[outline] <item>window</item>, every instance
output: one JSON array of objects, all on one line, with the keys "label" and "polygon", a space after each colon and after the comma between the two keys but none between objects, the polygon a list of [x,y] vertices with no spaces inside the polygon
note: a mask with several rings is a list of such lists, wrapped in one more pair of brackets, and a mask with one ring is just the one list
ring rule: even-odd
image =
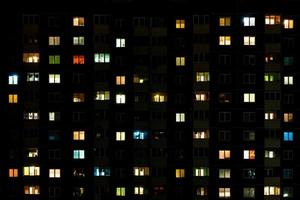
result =
[{"label": "window", "polygon": [[110,168],[105,167],[107,168],[94,167],[94,176],[110,176]]},{"label": "window", "polygon": [[30,158],[34,158],[38,157],[39,153],[38,148],[27,148],[25,153],[26,157]]},{"label": "window", "polygon": [[176,57],[176,66],[185,66],[185,57]]},{"label": "window", "polygon": [[49,169],[49,178],[60,178],[61,176],[61,170],[59,169]]},{"label": "window", "polygon": [[219,188],[219,198],[230,198],[231,196],[231,188]]},{"label": "window", "polygon": [[219,169],[219,178],[231,178],[231,169]]},{"label": "window", "polygon": [[152,93],[152,101],[158,103],[167,102],[167,94],[163,93]]},{"label": "window", "polygon": [[283,62],[284,66],[289,66],[294,65],[294,62],[295,60],[293,56],[284,56],[283,58]]},{"label": "window", "polygon": [[116,187],[116,196],[126,196],[126,192],[125,194],[126,190],[125,192],[125,187]]},{"label": "window", "polygon": [[73,159],[85,159],[85,150],[73,150]]},{"label": "window", "polygon": [[73,102],[76,103],[80,103],[85,102],[85,94],[83,93],[73,93]]},{"label": "window", "polygon": [[73,64],[85,64],[85,56],[83,55],[73,55]]},{"label": "window", "polygon": [[284,19],[284,29],[293,29],[294,27],[294,20],[292,19]]},{"label": "window", "polygon": [[252,168],[247,168],[249,169],[243,169],[243,177],[249,179],[255,179],[256,177],[256,170]]},{"label": "window", "polygon": [[243,140],[246,141],[255,141],[256,136],[255,131],[251,130],[247,130],[243,131]]},{"label": "window", "polygon": [[286,141],[293,141],[294,137],[293,136],[293,132],[291,132],[285,131],[283,134],[283,140]]},{"label": "window", "polygon": [[276,113],[274,112],[265,112],[265,120],[272,120],[276,119]]},{"label": "window", "polygon": [[230,93],[220,93],[219,96],[219,103],[231,103],[232,99],[232,94]]},{"label": "window", "polygon": [[199,168],[194,168],[194,176],[198,176],[196,177],[201,176],[199,177],[209,176],[209,168],[207,167],[203,167]]},{"label": "window", "polygon": [[15,75],[9,75],[8,78],[8,84],[11,85],[17,85],[18,83],[18,75],[14,74]]},{"label": "window", "polygon": [[137,84],[141,84],[145,82],[145,81],[148,79],[140,75],[136,74],[134,74],[133,79],[133,83]]},{"label": "window", "polygon": [[264,76],[264,81],[266,82],[270,82],[279,81],[280,79],[280,74],[278,73],[265,73]]},{"label": "window", "polygon": [[60,55],[49,55],[49,64],[60,64]]},{"label": "window", "polygon": [[23,62],[26,63],[39,63],[40,55],[39,53],[23,53]]},{"label": "window", "polygon": [[84,141],[85,139],[85,131],[81,131],[75,130],[77,131],[73,131],[73,140],[80,140]]},{"label": "window", "polygon": [[85,21],[84,17],[73,17],[73,26],[84,26],[85,25]]},{"label": "window", "polygon": [[95,100],[105,101],[110,100],[110,91],[97,91],[96,94]]},{"label": "window", "polygon": [[278,15],[266,15],[265,18],[265,24],[268,25],[276,25],[280,24],[281,21],[281,17]]},{"label": "window", "polygon": [[219,150],[219,160],[230,159],[231,155],[231,154],[230,150]]},{"label": "window", "polygon": [[134,166],[133,171],[134,176],[149,176],[149,167],[135,167]]},{"label": "window", "polygon": [[209,82],[210,80],[210,73],[208,72],[196,72],[196,82]]},{"label": "window", "polygon": [[196,101],[203,101],[201,102],[205,101],[209,101],[209,92],[196,92],[195,97],[196,97]]},{"label": "window", "polygon": [[267,196],[279,196],[280,194],[280,187],[278,186],[264,186],[264,195]]},{"label": "window", "polygon": [[125,131],[117,131],[116,134],[116,141],[125,141],[126,138],[125,137],[126,133],[125,135]]},{"label": "window", "polygon": [[208,188],[206,187],[197,187],[196,190],[196,195],[199,196],[207,196],[208,190]]},{"label": "window", "polygon": [[294,82],[293,76],[284,76],[284,85],[293,85],[293,80]]},{"label": "window", "polygon": [[24,194],[27,195],[39,195],[40,193],[40,186],[34,185],[34,186],[32,185],[28,186],[30,185],[25,185],[24,188]]},{"label": "window", "polygon": [[244,93],[244,98],[243,102],[246,103],[254,103],[255,101],[255,93]]},{"label": "window", "polygon": [[124,48],[125,46],[125,38],[117,38],[116,41],[116,47],[119,48]]},{"label": "window", "polygon": [[148,135],[148,132],[142,131],[134,131],[133,134],[133,139],[138,140],[143,140],[147,139]]},{"label": "window", "polygon": [[23,175],[26,176],[40,176],[40,167],[36,166],[24,166],[23,169]]},{"label": "window", "polygon": [[27,75],[27,82],[38,82],[39,80],[39,72],[28,72]]},{"label": "window", "polygon": [[125,85],[125,78],[127,77],[123,76],[116,76],[116,85]]},{"label": "window", "polygon": [[108,53],[95,53],[94,56],[94,62],[97,63],[110,63],[110,54]]},{"label": "window", "polygon": [[255,150],[244,150],[243,153],[243,159],[246,160],[254,160],[255,158]]},{"label": "window", "polygon": [[231,26],[231,17],[220,17],[219,20],[219,26]]},{"label": "window", "polygon": [[38,120],[39,118],[39,113],[37,112],[25,112],[24,115],[24,119],[29,120]]},{"label": "window", "polygon": [[243,17],[243,26],[255,26],[255,17]]},{"label": "window", "polygon": [[275,158],[275,152],[272,150],[265,150],[265,158]]},{"label": "window", "polygon": [[116,94],[116,103],[119,104],[125,104],[126,102],[126,95],[124,94]]},{"label": "window", "polygon": [[244,45],[247,46],[254,46],[255,44],[255,36],[244,36]]},{"label": "window", "polygon": [[14,168],[10,168],[9,171],[9,176],[10,178],[14,178],[18,177],[18,169]]},{"label": "window", "polygon": [[176,113],[176,122],[185,122],[185,113]]},{"label": "window", "polygon": [[294,197],[294,188],[292,187],[283,187],[283,197],[286,198],[290,198]]},{"label": "window", "polygon": [[60,83],[60,74],[49,74],[48,79],[49,77],[49,81],[47,81],[51,84],[56,84]]},{"label": "window", "polygon": [[49,112],[49,121],[59,121],[60,119],[60,112]]},{"label": "window", "polygon": [[76,45],[74,46],[79,45],[85,45],[85,37],[83,36],[74,36],[73,39],[73,45]]},{"label": "window", "polygon": [[243,188],[243,197],[246,198],[255,198],[255,188],[253,187],[246,187],[248,188]]},{"label": "window", "polygon": [[8,103],[13,104],[14,103],[18,103],[18,94],[9,94],[8,97]]},{"label": "window", "polygon": [[144,191],[145,193],[144,188],[145,187],[139,186],[135,186],[134,189],[134,194],[137,195],[144,195]]},{"label": "window", "polygon": [[175,172],[175,177],[178,178],[184,178],[185,176],[185,169],[176,169]]},{"label": "window", "polygon": [[231,44],[231,36],[219,36],[219,45],[224,46],[225,45],[226,46],[230,46]]},{"label": "window", "polygon": [[48,39],[48,45],[51,46],[56,46],[60,45],[60,37],[58,36],[49,36]]},{"label": "window", "polygon": [[185,29],[185,20],[183,19],[177,19],[176,22],[176,29]]},{"label": "window", "polygon": [[284,122],[293,122],[293,118],[294,120],[293,115],[294,117],[293,113],[284,113]]},{"label": "window", "polygon": [[194,131],[193,134],[193,139],[209,139],[209,130],[201,130],[197,131]]},{"label": "window", "polygon": [[226,122],[230,122],[231,120],[231,112],[219,112],[219,122],[225,123]]}]

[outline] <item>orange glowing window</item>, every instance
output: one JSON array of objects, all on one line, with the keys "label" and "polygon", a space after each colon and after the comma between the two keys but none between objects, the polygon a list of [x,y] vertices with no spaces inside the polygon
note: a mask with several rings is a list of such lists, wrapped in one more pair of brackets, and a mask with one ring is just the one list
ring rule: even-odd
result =
[{"label": "orange glowing window", "polygon": [[83,55],[74,55],[73,58],[73,64],[85,64],[85,56]]}]

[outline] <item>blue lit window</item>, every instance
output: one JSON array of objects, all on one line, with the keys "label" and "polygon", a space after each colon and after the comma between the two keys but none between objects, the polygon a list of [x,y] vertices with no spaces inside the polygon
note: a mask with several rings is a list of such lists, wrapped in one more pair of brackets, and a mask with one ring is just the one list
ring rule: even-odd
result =
[{"label": "blue lit window", "polygon": [[84,159],[85,157],[85,151],[83,150],[73,150],[73,159]]},{"label": "blue lit window", "polygon": [[110,168],[106,168],[94,167],[94,176],[110,176]]},{"label": "blue lit window", "polygon": [[143,140],[147,139],[148,133],[143,131],[134,131],[133,134],[133,139],[138,140]]},{"label": "blue lit window", "polygon": [[293,132],[284,132],[284,141],[293,141]]},{"label": "blue lit window", "polygon": [[9,75],[8,80],[9,85],[17,85],[18,83],[18,75],[14,74],[13,75]]}]

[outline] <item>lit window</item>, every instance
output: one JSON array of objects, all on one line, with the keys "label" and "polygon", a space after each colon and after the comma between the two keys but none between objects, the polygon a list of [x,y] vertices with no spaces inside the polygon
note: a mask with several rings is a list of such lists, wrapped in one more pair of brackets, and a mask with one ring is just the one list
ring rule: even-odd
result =
[{"label": "lit window", "polygon": [[167,102],[167,94],[163,93],[153,93],[152,96],[152,101],[154,102],[158,102],[156,103],[160,102],[159,103],[163,102]]},{"label": "lit window", "polygon": [[204,130],[202,131],[194,131],[193,134],[193,138],[196,139],[209,139],[209,130]]},{"label": "lit window", "polygon": [[97,63],[110,63],[110,54],[108,53],[95,53],[94,56],[94,62]]},{"label": "lit window", "polygon": [[243,188],[243,197],[246,198],[255,198],[255,188],[253,187],[249,188],[251,187],[246,187],[248,188]]},{"label": "lit window", "polygon": [[255,158],[255,150],[244,150],[243,153],[243,159],[254,160]]},{"label": "lit window", "polygon": [[30,148],[26,149],[26,156],[29,158],[34,158],[38,157],[39,153],[38,148]]},{"label": "lit window", "polygon": [[293,85],[293,80],[294,82],[293,76],[284,76],[284,85]]},{"label": "lit window", "polygon": [[207,167],[203,167],[199,168],[194,168],[194,176],[201,176],[199,177],[209,176],[209,168]]},{"label": "lit window", "polygon": [[73,55],[73,64],[85,64],[85,56],[83,55]]},{"label": "lit window", "polygon": [[39,53],[23,53],[23,62],[26,63],[39,63],[40,55]]},{"label": "lit window", "polygon": [[73,159],[85,159],[85,150],[73,150]]},{"label": "lit window", "polygon": [[85,140],[85,131],[73,131],[73,140]]},{"label": "lit window", "polygon": [[116,134],[116,141],[125,141],[126,138],[124,137],[126,136],[125,131],[117,131]]},{"label": "lit window", "polygon": [[264,81],[267,82],[273,82],[281,80],[280,79],[280,74],[278,73],[265,73],[264,77]]},{"label": "lit window", "polygon": [[176,57],[176,66],[185,66],[185,57]]},{"label": "lit window", "polygon": [[137,195],[144,195],[144,187],[140,186],[135,186],[134,189],[134,194]]},{"label": "lit window", "polygon": [[14,168],[10,168],[9,171],[9,176],[10,178],[14,178],[18,177],[18,169]]},{"label": "lit window", "polygon": [[80,103],[85,102],[85,94],[83,93],[73,93],[73,102],[76,103]]},{"label": "lit window", "polygon": [[135,167],[134,166],[133,171],[134,176],[149,176],[149,167]]},{"label": "lit window", "polygon": [[144,83],[144,82],[146,79],[145,78],[140,76],[136,74],[134,74],[133,81],[133,83],[140,84]]},{"label": "lit window", "polygon": [[8,84],[11,85],[17,85],[18,83],[18,75],[14,74],[15,75],[9,75],[8,78]]},{"label": "lit window", "polygon": [[210,73],[208,72],[196,72],[196,82],[209,82],[210,80]]},{"label": "lit window", "polygon": [[289,132],[285,131],[283,134],[283,137],[284,141],[293,141],[294,137],[293,136],[293,132]]},{"label": "lit window", "polygon": [[49,74],[49,83],[52,84],[56,84],[60,83],[60,74]]},{"label": "lit window", "polygon": [[265,56],[265,62],[267,63],[271,63],[275,61],[275,60],[273,55],[269,55]]},{"label": "lit window", "polygon": [[124,48],[125,46],[125,38],[117,38],[116,41],[116,47],[119,48]]},{"label": "lit window", "polygon": [[231,178],[231,169],[219,169],[219,178]]},{"label": "lit window", "polygon": [[125,187],[116,187],[116,196],[126,196],[125,189]]},{"label": "lit window", "polygon": [[265,112],[265,120],[272,120],[276,119],[276,113],[274,112]]},{"label": "lit window", "polygon": [[185,27],[185,20],[183,19],[177,19],[176,22],[176,29],[184,29]]},{"label": "lit window", "polygon": [[244,93],[244,98],[243,102],[246,103],[254,103],[255,101],[255,93]]},{"label": "lit window", "polygon": [[106,168],[94,167],[94,176],[110,176],[110,168]]},{"label": "lit window", "polygon": [[284,19],[284,29],[293,29],[294,27],[294,20],[292,19]]},{"label": "lit window", "polygon": [[247,46],[254,46],[255,44],[255,36],[244,36],[244,45]]},{"label": "lit window", "polygon": [[284,122],[292,122],[293,120],[293,115],[294,117],[293,113],[284,113]]},{"label": "lit window", "polygon": [[26,176],[40,176],[40,167],[34,166],[24,166],[23,169],[23,175]]},{"label": "lit window", "polygon": [[39,113],[37,112],[25,112],[24,115],[24,119],[29,120],[38,120],[39,118]]},{"label": "lit window", "polygon": [[39,80],[39,72],[28,72],[27,75],[27,82],[38,82]]},{"label": "lit window", "polygon": [[231,26],[231,17],[220,17],[219,20],[219,26]]},{"label": "lit window", "polygon": [[176,169],[175,172],[175,177],[178,178],[184,178],[185,176],[185,169]]},{"label": "lit window", "polygon": [[125,85],[125,78],[127,77],[123,76],[116,76],[116,85]]},{"label": "lit window", "polygon": [[18,94],[9,94],[8,97],[8,103],[14,104],[12,103],[18,103]]},{"label": "lit window", "polygon": [[133,139],[138,140],[143,140],[147,139],[148,135],[148,132],[142,131],[134,131],[133,134]]},{"label": "lit window", "polygon": [[270,150],[265,150],[265,158],[275,158],[275,152]]},{"label": "lit window", "polygon": [[278,15],[266,15],[265,18],[265,24],[268,25],[276,25],[280,24],[281,20],[280,16]]},{"label": "lit window", "polygon": [[49,112],[49,121],[59,121],[60,119],[60,112]]},{"label": "lit window", "polygon": [[219,198],[230,198],[231,196],[231,188],[219,188]]},{"label": "lit window", "polygon": [[49,64],[60,64],[60,55],[49,55]]},{"label": "lit window", "polygon": [[185,113],[176,113],[176,122],[185,122]]},{"label": "lit window", "polygon": [[243,25],[246,26],[255,26],[255,17],[243,17]]},{"label": "lit window", "polygon": [[225,46],[224,45],[226,46],[230,46],[231,44],[231,36],[219,36],[219,45]]},{"label": "lit window", "polygon": [[226,159],[230,159],[231,155],[231,154],[230,150],[219,150],[219,159],[221,160]]},{"label": "lit window", "polygon": [[73,38],[73,45],[84,45],[85,43],[85,37],[83,36],[76,36],[74,37]]},{"label": "lit window", "polygon": [[209,92],[196,92],[195,97],[196,97],[196,101],[203,101],[201,102],[209,101]]},{"label": "lit window", "polygon": [[119,104],[125,104],[126,102],[126,95],[124,94],[116,94],[116,103]]},{"label": "lit window", "polygon": [[84,26],[85,24],[85,22],[84,17],[73,17],[73,26]]},{"label": "lit window", "polygon": [[207,196],[207,192],[208,194],[207,189],[208,191],[207,187],[197,187],[196,190],[196,195],[199,196]]},{"label": "lit window", "polygon": [[60,37],[58,36],[49,36],[48,39],[48,45],[51,46],[56,46],[60,45]]},{"label": "lit window", "polygon": [[286,198],[290,198],[294,197],[294,188],[292,187],[283,187],[283,197]]},{"label": "lit window", "polygon": [[40,186],[34,185],[32,185],[28,186],[30,185],[25,185],[24,188],[24,194],[27,195],[39,195],[40,193]]},{"label": "lit window", "polygon": [[280,194],[280,187],[278,186],[264,186],[264,195],[267,196],[279,196]]},{"label": "lit window", "polygon": [[49,169],[49,178],[60,178],[61,176],[61,170],[59,169]]},{"label": "lit window", "polygon": [[96,94],[95,100],[105,101],[110,100],[110,92],[108,91],[97,91]]}]

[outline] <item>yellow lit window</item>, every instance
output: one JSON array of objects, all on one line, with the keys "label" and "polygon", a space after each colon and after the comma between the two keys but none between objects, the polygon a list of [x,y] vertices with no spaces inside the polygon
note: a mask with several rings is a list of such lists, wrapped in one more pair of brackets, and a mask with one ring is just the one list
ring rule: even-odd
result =
[{"label": "yellow lit window", "polygon": [[244,93],[243,100],[244,103],[255,103],[255,93]]},{"label": "yellow lit window", "polygon": [[265,24],[268,25],[277,25],[281,23],[281,17],[278,15],[266,15],[265,18]]},{"label": "yellow lit window", "polygon": [[136,186],[135,188],[134,186],[134,194],[137,195],[144,195],[144,187],[140,186]]},{"label": "yellow lit window", "polygon": [[127,77],[123,76],[116,76],[116,85],[125,85],[125,78]]},{"label": "yellow lit window", "polygon": [[28,148],[26,152],[26,156],[30,158],[33,158],[38,157],[39,153],[38,148]]},{"label": "yellow lit window", "polygon": [[84,102],[85,102],[85,94],[83,93],[73,93],[73,102],[77,103]]},{"label": "yellow lit window", "polygon": [[60,178],[61,176],[61,170],[59,169],[49,169],[49,178]]},{"label": "yellow lit window", "polygon": [[139,75],[135,74],[134,73],[133,82],[137,84],[141,84],[144,83],[145,79],[144,77],[140,77]]},{"label": "yellow lit window", "polygon": [[85,56],[83,55],[74,55],[73,58],[73,64],[85,64]]},{"label": "yellow lit window", "polygon": [[176,22],[176,29],[184,29],[185,27],[185,20],[183,19],[177,19]]},{"label": "yellow lit window", "polygon": [[39,176],[40,174],[40,167],[34,166],[27,166],[23,167],[23,175],[26,176]]},{"label": "yellow lit window", "polygon": [[209,137],[209,130],[201,130],[203,131],[200,130],[198,131],[194,131],[193,134],[193,138],[196,139],[208,139]]},{"label": "yellow lit window", "polygon": [[284,113],[284,122],[292,122],[293,120],[293,113]]},{"label": "yellow lit window", "polygon": [[219,20],[219,26],[230,26],[231,24],[231,17],[220,17]]},{"label": "yellow lit window", "polygon": [[47,81],[51,84],[56,84],[60,83],[60,74],[49,74],[49,78],[48,76],[49,80]]},{"label": "yellow lit window", "polygon": [[85,24],[85,22],[84,17],[73,17],[73,26],[84,26]]},{"label": "yellow lit window", "polygon": [[18,103],[18,94],[9,94],[8,97],[8,102],[11,103]]},{"label": "yellow lit window", "polygon": [[254,46],[255,44],[255,36],[244,36],[244,45],[247,46]]},{"label": "yellow lit window", "polygon": [[219,36],[219,45],[224,46],[230,46],[231,44],[231,36]]},{"label": "yellow lit window", "polygon": [[226,159],[230,159],[231,155],[231,154],[230,150],[219,150],[219,159],[221,160]]},{"label": "yellow lit window", "polygon": [[110,100],[110,91],[97,91],[96,94],[95,100],[105,101],[106,100]]},{"label": "yellow lit window", "polygon": [[48,39],[48,45],[51,46],[55,46],[60,45],[60,37],[58,36],[49,36]]},{"label": "yellow lit window", "polygon": [[23,62],[26,63],[39,63],[40,55],[39,53],[23,53]]},{"label": "yellow lit window", "polygon": [[184,178],[185,176],[185,169],[177,169],[176,168],[175,173],[176,178]]},{"label": "yellow lit window", "polygon": [[255,150],[244,150],[243,153],[243,159],[248,160],[254,160],[255,158]]},{"label": "yellow lit window", "polygon": [[117,131],[116,134],[116,141],[125,141],[126,138],[125,137],[126,135],[124,131]]},{"label": "yellow lit window", "polygon": [[18,177],[18,169],[14,168],[10,168],[9,171],[9,176],[10,178],[14,177]]},{"label": "yellow lit window", "polygon": [[284,19],[284,29],[293,29],[294,27],[294,20],[292,19]]},{"label": "yellow lit window", "polygon": [[176,113],[176,122],[185,122],[185,113]]},{"label": "yellow lit window", "polygon": [[202,102],[209,101],[209,92],[196,92],[195,97],[196,97],[196,101],[201,101]]},{"label": "yellow lit window", "polygon": [[185,66],[185,57],[176,57],[176,66]]},{"label": "yellow lit window", "polygon": [[73,131],[73,140],[85,140],[85,131]]},{"label": "yellow lit window", "polygon": [[24,194],[27,195],[39,195],[40,193],[40,186],[36,185],[25,185],[24,188]]},{"label": "yellow lit window", "polygon": [[153,93],[152,96],[152,101],[155,102],[167,102],[167,94],[163,93]]},{"label": "yellow lit window", "polygon": [[134,176],[149,176],[149,167],[134,167],[133,170]]},{"label": "yellow lit window", "polygon": [[280,187],[278,186],[265,186],[264,189],[264,195],[267,196],[279,196],[280,194]]},{"label": "yellow lit window", "polygon": [[126,192],[125,187],[117,187],[116,190],[116,196],[126,196]]},{"label": "yellow lit window", "polygon": [[231,178],[231,169],[219,169],[219,178]]},{"label": "yellow lit window", "polygon": [[231,188],[219,188],[219,198],[230,198],[231,196]]},{"label": "yellow lit window", "polygon": [[210,80],[210,73],[208,72],[196,72],[196,82],[209,82]]}]

